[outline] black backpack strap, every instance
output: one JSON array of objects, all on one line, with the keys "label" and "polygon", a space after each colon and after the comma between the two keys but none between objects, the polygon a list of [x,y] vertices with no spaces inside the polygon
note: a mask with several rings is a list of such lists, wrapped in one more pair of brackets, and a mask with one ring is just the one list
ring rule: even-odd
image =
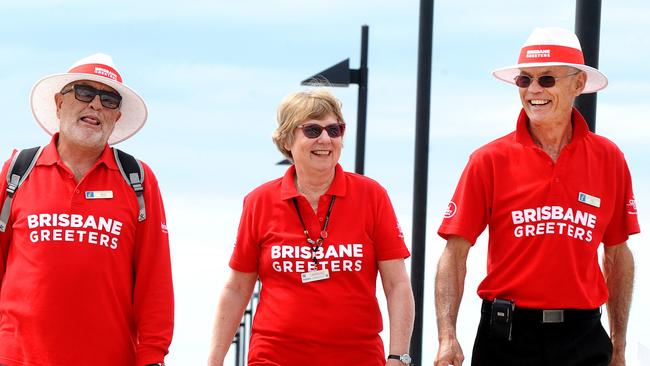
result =
[{"label": "black backpack strap", "polygon": [[42,151],[43,147],[37,146],[32,148],[24,149],[14,156],[9,167],[6,178],[7,182],[7,193],[0,214],[0,232],[4,232],[6,229],[11,210],[12,201],[15,193],[19,186],[23,183],[30,173]]},{"label": "black backpack strap", "polygon": [[139,210],[138,221],[144,221],[146,218],[146,214],[143,194],[144,190],[143,181],[144,183],[144,171],[140,161],[139,161],[131,155],[116,148],[113,148],[115,160],[122,175],[128,184],[132,187],[136,194],[139,206]]}]

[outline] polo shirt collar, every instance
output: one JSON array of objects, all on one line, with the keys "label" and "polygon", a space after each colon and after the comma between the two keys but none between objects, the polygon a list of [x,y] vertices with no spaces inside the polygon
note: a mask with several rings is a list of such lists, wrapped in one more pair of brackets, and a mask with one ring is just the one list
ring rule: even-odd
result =
[{"label": "polo shirt collar", "polygon": [[[287,170],[281,181],[280,194],[282,200],[287,200],[301,195],[297,190],[294,179],[295,173],[296,172],[295,165],[291,165]],[[335,175],[331,185],[325,194],[327,195],[340,196],[345,196],[347,189],[347,184],[344,171],[338,162],[335,168]]]},{"label": "polo shirt collar", "polygon": [[[533,146],[535,145],[530,134],[528,127],[529,120],[524,109],[522,108],[518,118],[516,130],[516,141],[524,145]],[[577,109],[573,106],[571,118],[573,126],[573,134],[570,144],[587,136],[589,132],[588,126],[585,119]]]},{"label": "polo shirt collar", "polygon": [[[57,150],[56,146],[57,140],[58,142],[59,133],[55,133],[52,138],[49,144],[44,147],[42,152],[38,160],[36,165],[64,165]],[[112,150],[107,143],[95,166],[96,165],[102,163],[111,169],[117,170],[118,168],[114,158]]]}]

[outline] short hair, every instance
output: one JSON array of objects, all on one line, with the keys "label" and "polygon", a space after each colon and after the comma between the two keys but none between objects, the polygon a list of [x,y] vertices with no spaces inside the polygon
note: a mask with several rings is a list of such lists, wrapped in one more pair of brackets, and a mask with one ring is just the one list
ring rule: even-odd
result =
[{"label": "short hair", "polygon": [[272,138],[280,152],[287,158],[292,161],[292,153],[284,146],[289,146],[293,144],[295,130],[299,125],[308,120],[320,120],[325,118],[329,115],[333,115],[340,124],[345,124],[341,110],[342,103],[327,90],[323,89],[315,89],[317,90],[295,92],[288,95],[283,99],[278,107],[277,116],[278,127],[273,133]]}]

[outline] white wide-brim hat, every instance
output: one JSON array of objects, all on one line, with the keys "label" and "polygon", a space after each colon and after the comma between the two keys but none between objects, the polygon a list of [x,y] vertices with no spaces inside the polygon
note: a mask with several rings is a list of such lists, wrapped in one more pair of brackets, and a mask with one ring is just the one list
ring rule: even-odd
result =
[{"label": "white wide-brim hat", "polygon": [[42,128],[51,135],[59,131],[60,122],[56,114],[55,94],[60,92],[63,87],[74,81],[83,80],[95,81],[109,86],[119,93],[122,98],[120,107],[121,117],[117,122],[111,135],[108,140],[109,145],[115,144],[125,140],[132,136],[144,126],[148,114],[145,102],[137,93],[122,82],[122,78],[116,69],[111,56],[105,54],[97,53],[75,62],[66,73],[50,75],[43,78],[34,85],[31,92],[30,103],[33,115]]},{"label": "white wide-brim hat", "polygon": [[573,32],[560,28],[547,27],[549,28],[535,28],[521,49],[518,64],[495,70],[491,73],[497,78],[508,83],[515,84],[515,77],[519,75],[521,68],[558,66],[570,66],[585,72],[587,76],[586,84],[582,93],[591,93],[604,89],[608,83],[607,77],[598,70],[584,64],[584,57],[579,40]]}]

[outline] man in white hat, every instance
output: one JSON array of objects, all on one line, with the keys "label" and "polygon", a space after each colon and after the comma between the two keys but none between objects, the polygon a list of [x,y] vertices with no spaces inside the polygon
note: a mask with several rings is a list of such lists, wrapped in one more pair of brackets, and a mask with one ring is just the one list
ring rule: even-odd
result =
[{"label": "man in white hat", "polygon": [[[173,325],[173,293],[168,239],[164,209],[156,179],[149,166],[132,160],[141,170],[143,191],[129,185],[120,171],[125,169],[110,146],[130,137],[144,125],[147,117],[146,104],[137,93],[125,85],[110,56],[96,53],[77,62],[66,73],[47,76],[34,85],[31,96],[31,107],[37,121],[52,137],[51,142],[42,149],[26,179],[14,193],[7,194],[7,181],[2,184],[0,202],[10,202],[10,210],[2,220],[0,236],[0,365],[11,366],[44,365],[78,365],[131,366],[162,365],[172,337]],[[5,178],[15,163],[11,160],[4,165],[1,176]]]},{"label": "man in white hat", "polygon": [[[515,131],[480,148],[471,155],[438,232],[448,242],[438,264],[435,289],[439,344],[435,365],[461,365],[464,356],[456,336],[456,321],[463,292],[468,252],[482,231],[489,226],[487,275],[478,287],[478,294],[483,300],[480,322],[472,354],[472,365],[624,365],[627,322],[631,298],[634,267],[633,257],[627,245],[628,236],[639,232],[630,174],[622,152],[610,141],[589,131],[585,120],[572,104],[577,95],[602,90],[607,84],[607,78],[597,70],[585,65],[579,41],[573,32],[557,28],[536,28],[522,48],[518,64],[494,71],[494,77],[518,86],[522,107]],[[600,307],[606,302],[611,336],[605,332],[600,320]],[[598,248],[602,242],[604,246],[603,274],[598,264]]]}]

